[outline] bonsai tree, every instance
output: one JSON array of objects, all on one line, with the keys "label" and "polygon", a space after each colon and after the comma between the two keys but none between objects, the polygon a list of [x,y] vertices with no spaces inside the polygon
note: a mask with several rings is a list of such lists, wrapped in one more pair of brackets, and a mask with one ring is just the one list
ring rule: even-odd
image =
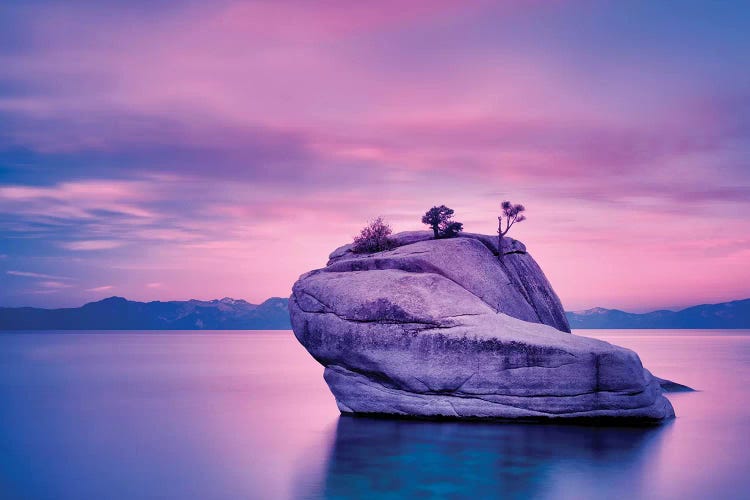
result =
[{"label": "bonsai tree", "polygon": [[393,231],[389,225],[383,221],[382,217],[378,217],[362,229],[359,235],[354,237],[352,251],[356,253],[373,253],[387,250],[393,247],[393,243],[389,237]]},{"label": "bonsai tree", "polygon": [[[498,251],[501,258],[502,256],[502,239],[512,226],[514,223],[524,221],[526,217],[521,213],[525,211],[525,206],[518,204],[513,204],[509,201],[506,200],[501,203],[502,214],[498,218]],[[505,229],[503,229],[503,221],[505,221]]]},{"label": "bonsai tree", "polygon": [[459,222],[450,222],[442,231],[442,237],[449,238],[457,236],[459,232],[463,230],[463,224]]},{"label": "bonsai tree", "polygon": [[455,237],[463,228],[463,224],[451,220],[455,211],[443,205],[433,207],[426,212],[422,218],[422,223],[431,227],[434,233],[434,238],[437,239],[443,237]]}]

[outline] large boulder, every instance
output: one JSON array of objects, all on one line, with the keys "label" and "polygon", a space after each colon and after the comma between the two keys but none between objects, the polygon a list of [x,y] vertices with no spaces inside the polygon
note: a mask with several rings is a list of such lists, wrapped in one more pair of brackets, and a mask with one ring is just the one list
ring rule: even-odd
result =
[{"label": "large boulder", "polygon": [[295,283],[289,306],[295,336],[325,368],[324,375],[342,413],[381,414],[431,418],[567,419],[613,418],[656,422],[675,415],[670,403],[662,394],[660,384],[642,365],[635,352],[598,340],[572,335],[559,300],[542,272],[521,243],[506,237],[499,250],[496,237],[466,234],[459,238],[433,240],[429,232],[411,232],[394,235],[395,249],[373,254],[354,254],[348,245],[332,252],[327,267],[304,274]]}]

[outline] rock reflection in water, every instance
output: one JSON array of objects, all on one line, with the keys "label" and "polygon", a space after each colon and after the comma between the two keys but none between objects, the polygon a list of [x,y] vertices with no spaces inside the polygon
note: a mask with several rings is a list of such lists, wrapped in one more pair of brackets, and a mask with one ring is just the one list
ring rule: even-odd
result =
[{"label": "rock reflection in water", "polygon": [[654,456],[662,436],[670,427],[599,427],[461,422],[430,422],[374,419],[342,416],[338,422],[324,480],[319,483],[319,490],[304,496],[323,498],[462,498],[585,497],[589,493],[600,497],[641,496],[647,488],[650,457]]}]

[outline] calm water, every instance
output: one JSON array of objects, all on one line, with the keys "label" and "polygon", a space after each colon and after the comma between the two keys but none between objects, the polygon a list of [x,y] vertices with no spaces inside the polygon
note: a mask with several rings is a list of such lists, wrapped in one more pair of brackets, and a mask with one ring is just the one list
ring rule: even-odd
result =
[{"label": "calm water", "polygon": [[202,333],[0,333],[0,498],[44,499],[225,498],[738,498],[750,496],[750,331],[612,331],[579,332],[635,349],[652,372],[697,388],[702,392],[670,395],[679,419],[661,428],[592,428],[572,426],[409,422],[340,417],[322,378],[322,370],[297,343],[290,332]]}]

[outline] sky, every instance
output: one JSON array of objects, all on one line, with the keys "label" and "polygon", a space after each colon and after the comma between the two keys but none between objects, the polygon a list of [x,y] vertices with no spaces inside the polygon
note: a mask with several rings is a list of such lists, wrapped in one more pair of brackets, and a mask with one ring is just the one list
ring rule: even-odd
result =
[{"label": "sky", "polygon": [[421,215],[432,205],[448,204],[467,231],[494,234],[502,200],[525,204],[527,219],[507,235],[522,240],[543,269],[569,311],[599,306],[641,311],[750,297],[750,4],[743,0],[585,1],[300,1],[82,1],[6,0],[0,3],[0,306],[71,307],[117,294],[135,300],[241,298],[258,303],[272,296],[287,296],[298,275],[324,265],[331,250],[350,241],[366,222],[382,215],[395,231],[422,229]]}]

